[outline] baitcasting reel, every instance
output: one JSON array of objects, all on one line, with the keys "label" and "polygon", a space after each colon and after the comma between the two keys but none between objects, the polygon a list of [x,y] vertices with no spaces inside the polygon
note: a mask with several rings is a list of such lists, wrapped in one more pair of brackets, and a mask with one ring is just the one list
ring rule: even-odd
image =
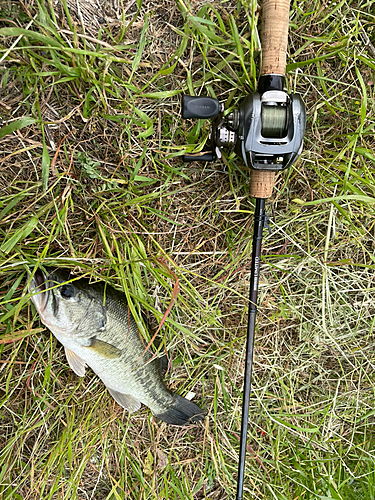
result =
[{"label": "baitcasting reel", "polygon": [[302,151],[306,120],[306,114],[304,104],[300,96],[296,94],[289,94],[284,91],[284,77],[280,75],[265,75],[260,77],[258,85],[258,92],[248,95],[240,104],[239,108],[224,116],[224,106],[220,104],[218,100],[208,97],[200,97],[182,96],[182,119],[197,118],[214,118],[210,132],[210,150],[183,156],[183,162],[198,161],[214,161],[221,156],[221,148],[232,148],[243,160],[246,166],[256,170],[271,171],[280,171],[292,165]]}]

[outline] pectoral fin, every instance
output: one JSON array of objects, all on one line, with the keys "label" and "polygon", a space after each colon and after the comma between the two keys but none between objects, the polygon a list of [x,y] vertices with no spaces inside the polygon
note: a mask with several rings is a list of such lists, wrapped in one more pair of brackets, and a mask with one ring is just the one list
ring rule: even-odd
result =
[{"label": "pectoral fin", "polygon": [[141,407],[141,403],[136,399],[132,396],[115,391],[107,387],[108,390],[117,403],[121,406],[126,409],[131,413],[135,412],[136,411]]},{"label": "pectoral fin", "polygon": [[118,359],[121,355],[121,350],[104,341],[93,338],[90,345],[85,347],[88,349],[96,353],[100,356],[107,359]]},{"label": "pectoral fin", "polygon": [[78,376],[83,377],[85,374],[85,367],[87,366],[85,362],[76,354],[72,351],[66,347],[65,348],[65,354],[70,367]]}]

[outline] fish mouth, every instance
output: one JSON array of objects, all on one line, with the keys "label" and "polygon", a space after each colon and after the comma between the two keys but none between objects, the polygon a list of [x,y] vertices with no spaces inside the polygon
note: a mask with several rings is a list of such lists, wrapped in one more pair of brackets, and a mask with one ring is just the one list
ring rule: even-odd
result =
[{"label": "fish mouth", "polygon": [[33,294],[31,298],[38,311],[41,313],[44,311],[48,302],[50,291],[48,288],[48,279],[40,269],[37,269],[30,283],[29,291]]}]

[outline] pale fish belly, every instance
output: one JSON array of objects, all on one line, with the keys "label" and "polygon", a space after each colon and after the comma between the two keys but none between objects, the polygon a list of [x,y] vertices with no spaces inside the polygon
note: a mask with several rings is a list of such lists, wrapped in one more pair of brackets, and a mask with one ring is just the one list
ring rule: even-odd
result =
[{"label": "pale fish belly", "polygon": [[98,354],[83,346],[74,339],[65,338],[55,335],[58,340],[67,348],[74,352],[78,356],[93,370],[107,387],[121,393],[130,395],[148,406],[150,401],[145,387],[139,382],[136,370],[131,370],[126,364],[122,358],[114,359],[107,359],[100,356]]}]

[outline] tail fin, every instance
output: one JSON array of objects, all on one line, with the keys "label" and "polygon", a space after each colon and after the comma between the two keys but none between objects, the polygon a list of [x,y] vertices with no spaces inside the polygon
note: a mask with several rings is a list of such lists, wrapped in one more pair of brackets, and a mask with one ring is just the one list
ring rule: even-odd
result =
[{"label": "tail fin", "polygon": [[160,414],[154,415],[163,421],[169,424],[176,425],[185,425],[185,424],[197,422],[203,419],[205,415],[202,409],[194,403],[176,394],[175,393],[173,404],[169,407],[167,411]]}]

